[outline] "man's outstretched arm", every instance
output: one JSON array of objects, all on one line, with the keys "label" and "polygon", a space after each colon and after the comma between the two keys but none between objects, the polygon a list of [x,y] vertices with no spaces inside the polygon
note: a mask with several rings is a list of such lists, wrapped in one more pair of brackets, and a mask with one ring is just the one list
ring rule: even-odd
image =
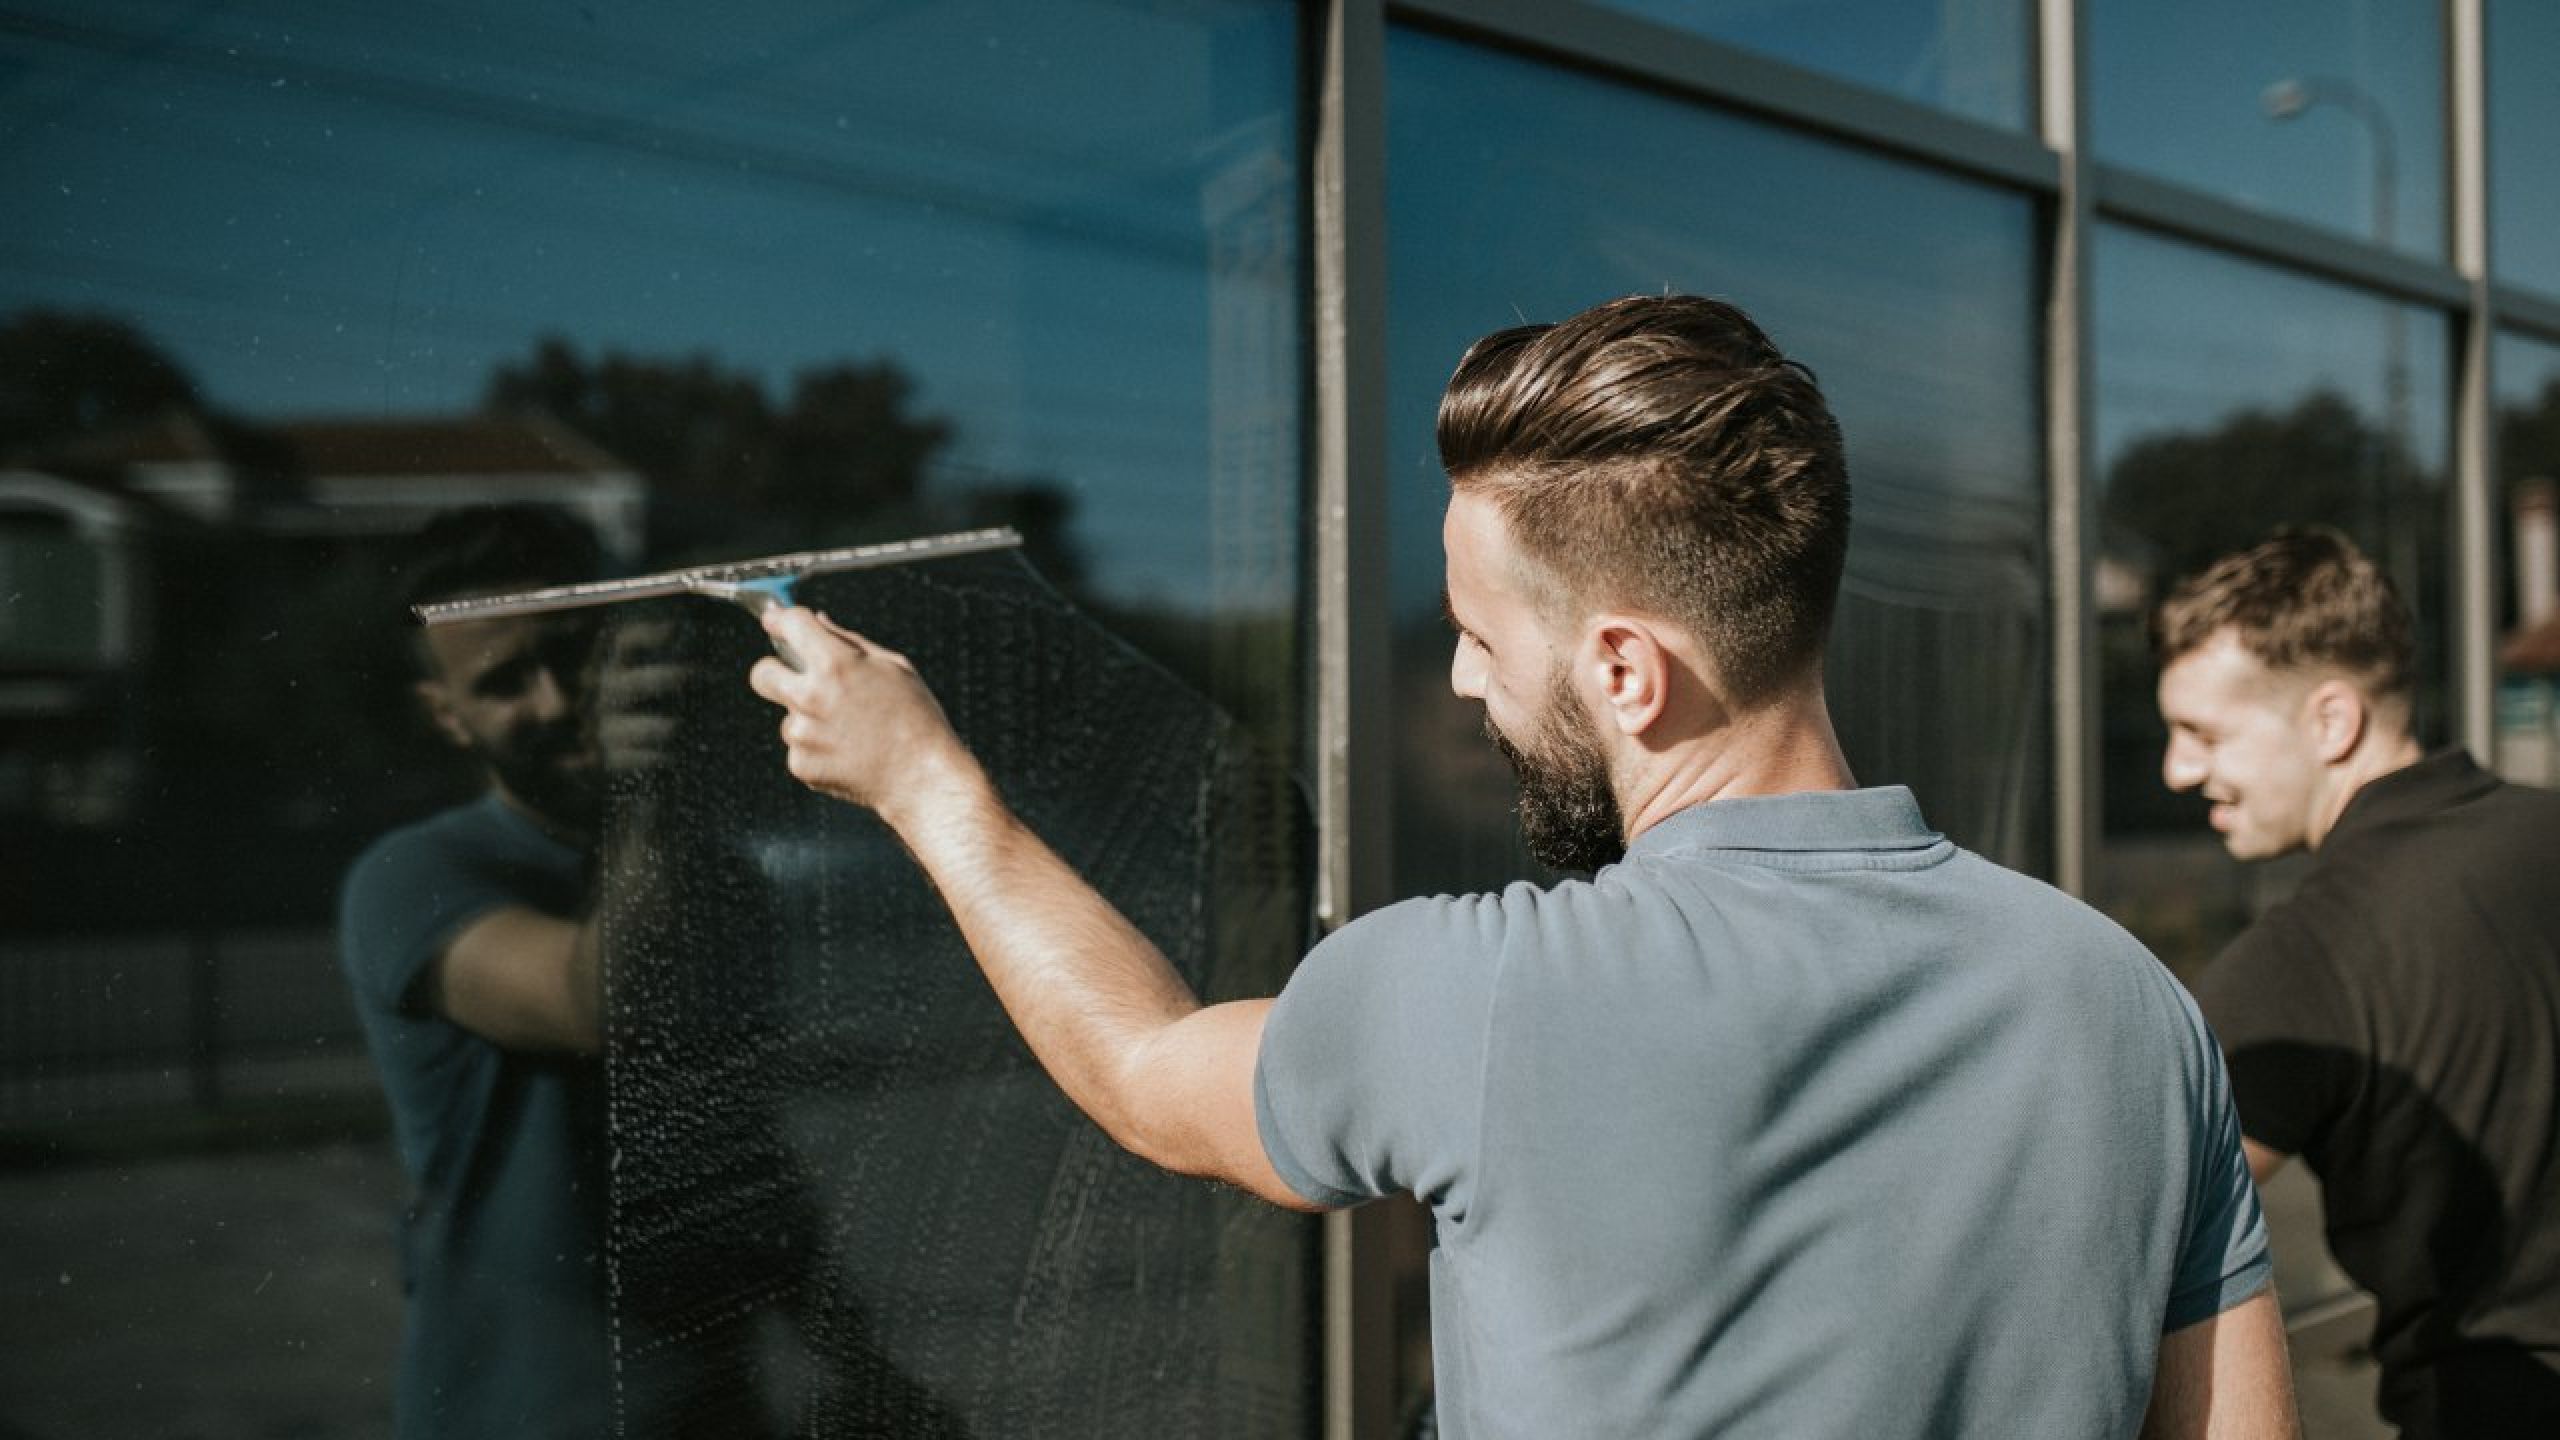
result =
[{"label": "man's outstretched arm", "polygon": [[1041,1063],[1072,1101],[1126,1149],[1169,1170],[1227,1181],[1282,1206],[1313,1210],[1272,1168],[1260,1142],[1253,1100],[1254,1071],[1269,1000],[1203,1006],[1156,947],[1009,810],[907,660],[804,609],[767,611],[764,623],[802,662],[800,671],[766,658],[750,676],[756,692],[786,709],[782,730],[792,775],[817,791],[875,810],[900,838],[938,889],[1003,1006]]},{"label": "man's outstretched arm", "polygon": [[2299,1433],[2285,1337],[2275,1293],[2270,1287],[2237,1306],[2163,1336],[2150,1406],[2141,1433],[2143,1440],[2298,1440]]}]

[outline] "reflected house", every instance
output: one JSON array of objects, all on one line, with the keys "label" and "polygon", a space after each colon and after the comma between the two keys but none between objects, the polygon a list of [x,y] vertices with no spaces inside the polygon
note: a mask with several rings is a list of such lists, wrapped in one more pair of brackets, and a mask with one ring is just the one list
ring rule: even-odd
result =
[{"label": "reflected house", "polygon": [[[323,898],[349,842],[417,802],[401,785],[364,790],[330,783],[361,764],[388,771],[353,716],[399,656],[383,642],[383,570],[389,547],[437,510],[473,502],[534,501],[562,506],[593,523],[613,561],[637,558],[649,490],[631,468],[549,417],[465,415],[251,422],[175,408],[141,423],[29,446],[0,467],[0,597],[0,678],[0,827],[25,839],[71,837],[73,852],[33,843],[4,890],[21,916],[75,918],[104,899],[72,869],[50,882],[48,862],[147,824],[163,838],[222,834],[258,844],[304,894]],[[193,857],[160,849],[167,884],[145,875],[138,921],[219,921],[228,885],[192,882]],[[308,837],[266,848],[280,833]]]}]

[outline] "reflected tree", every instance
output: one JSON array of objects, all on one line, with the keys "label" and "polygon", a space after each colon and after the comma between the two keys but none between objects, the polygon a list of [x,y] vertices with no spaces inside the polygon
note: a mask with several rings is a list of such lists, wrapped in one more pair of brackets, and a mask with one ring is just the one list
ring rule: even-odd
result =
[{"label": "reflected tree", "polygon": [[134,327],[113,316],[37,308],[0,320],[0,459],[25,459],[68,439],[147,422],[174,409],[197,409],[197,387],[178,365]]}]

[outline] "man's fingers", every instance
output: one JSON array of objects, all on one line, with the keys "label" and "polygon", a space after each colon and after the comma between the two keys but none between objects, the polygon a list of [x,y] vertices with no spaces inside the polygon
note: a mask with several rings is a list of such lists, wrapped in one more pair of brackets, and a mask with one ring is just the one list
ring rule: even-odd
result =
[{"label": "man's fingers", "polygon": [[749,672],[749,683],[754,692],[768,701],[790,708],[797,694],[797,687],[805,678],[802,672],[785,663],[777,656],[769,655],[759,659]]}]

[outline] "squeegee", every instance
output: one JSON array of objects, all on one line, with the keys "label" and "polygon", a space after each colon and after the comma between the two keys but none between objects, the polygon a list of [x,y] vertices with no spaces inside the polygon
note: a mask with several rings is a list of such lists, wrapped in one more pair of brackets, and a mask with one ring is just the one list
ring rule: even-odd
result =
[{"label": "squeegee", "polygon": [[[700,595],[729,601],[760,617],[766,609],[794,604],[794,587],[813,575],[898,565],[952,556],[1019,547],[1020,535],[1008,526],[842,548],[801,552],[686,568],[633,577],[573,584],[515,593],[433,602],[412,607],[420,623],[431,626],[534,614],[682,594]],[[799,661],[777,642],[776,651],[796,669]]]}]

